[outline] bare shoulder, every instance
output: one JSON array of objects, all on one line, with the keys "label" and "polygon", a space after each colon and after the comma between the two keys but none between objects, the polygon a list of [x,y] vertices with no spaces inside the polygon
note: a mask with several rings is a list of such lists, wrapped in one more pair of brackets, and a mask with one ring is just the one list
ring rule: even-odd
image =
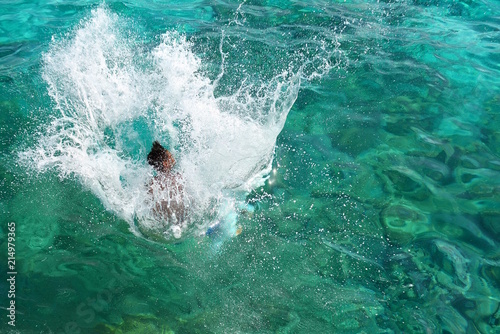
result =
[{"label": "bare shoulder", "polygon": [[170,173],[168,174],[161,174],[157,175],[151,179],[149,186],[150,190],[157,187],[161,190],[175,189],[182,190],[183,188],[183,176],[179,173]]}]

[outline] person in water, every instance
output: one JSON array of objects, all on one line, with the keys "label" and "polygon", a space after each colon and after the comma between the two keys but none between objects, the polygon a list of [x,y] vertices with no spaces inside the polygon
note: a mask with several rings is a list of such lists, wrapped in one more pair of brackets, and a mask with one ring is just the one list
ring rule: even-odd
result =
[{"label": "person in water", "polygon": [[156,170],[157,174],[151,182],[149,192],[153,196],[154,205],[153,210],[156,215],[170,223],[181,224],[185,217],[185,209],[183,189],[182,178],[180,174],[173,171],[176,162],[172,154],[157,141],[155,141],[150,152],[147,157],[147,161]]}]

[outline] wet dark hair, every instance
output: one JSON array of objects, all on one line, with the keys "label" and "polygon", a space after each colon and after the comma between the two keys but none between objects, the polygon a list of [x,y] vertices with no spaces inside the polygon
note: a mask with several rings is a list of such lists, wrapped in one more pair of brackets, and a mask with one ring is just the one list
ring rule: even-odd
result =
[{"label": "wet dark hair", "polygon": [[166,150],[158,141],[154,141],[150,152],[147,157],[147,159],[148,163],[158,170],[163,170],[163,162],[166,157]]}]

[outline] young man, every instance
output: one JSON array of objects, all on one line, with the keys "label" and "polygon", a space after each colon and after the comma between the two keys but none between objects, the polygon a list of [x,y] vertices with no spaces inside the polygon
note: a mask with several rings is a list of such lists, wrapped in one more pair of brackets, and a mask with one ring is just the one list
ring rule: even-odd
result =
[{"label": "young man", "polygon": [[153,210],[155,214],[169,223],[176,224],[181,224],[185,217],[185,210],[182,177],[179,173],[172,172],[176,162],[172,154],[157,141],[155,141],[150,152],[147,157],[148,163],[158,172],[151,182],[149,191],[153,198],[154,204]]}]

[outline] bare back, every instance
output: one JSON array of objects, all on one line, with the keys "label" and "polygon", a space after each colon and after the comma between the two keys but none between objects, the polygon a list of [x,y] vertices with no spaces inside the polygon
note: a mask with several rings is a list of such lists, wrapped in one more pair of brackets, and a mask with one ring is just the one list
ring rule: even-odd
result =
[{"label": "bare back", "polygon": [[172,224],[179,224],[185,219],[184,189],[181,174],[177,173],[161,173],[153,178],[150,184],[149,192],[152,196],[154,204],[153,211],[158,217]]}]

